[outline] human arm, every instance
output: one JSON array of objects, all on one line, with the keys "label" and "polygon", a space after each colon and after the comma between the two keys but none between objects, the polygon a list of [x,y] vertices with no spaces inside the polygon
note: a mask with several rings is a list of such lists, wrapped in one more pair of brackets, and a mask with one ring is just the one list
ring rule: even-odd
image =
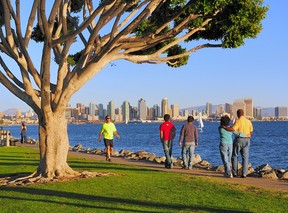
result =
[{"label": "human arm", "polygon": [[180,146],[182,146],[182,142],[184,137],[184,129],[183,131],[184,126],[182,126],[180,133],[178,144]]},{"label": "human arm", "polygon": [[98,142],[100,142],[102,137],[102,131],[100,131],[98,138]]},{"label": "human arm", "polygon": [[118,132],[116,131],[114,131],[114,133],[119,140],[120,138],[120,136]]}]

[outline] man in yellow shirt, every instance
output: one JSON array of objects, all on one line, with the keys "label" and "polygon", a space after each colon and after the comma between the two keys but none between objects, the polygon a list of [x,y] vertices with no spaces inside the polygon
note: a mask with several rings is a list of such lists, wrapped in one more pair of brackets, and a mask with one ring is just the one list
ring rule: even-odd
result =
[{"label": "man in yellow shirt", "polygon": [[238,173],[238,156],[240,152],[242,159],[242,173],[241,177],[245,179],[248,170],[249,156],[250,139],[252,135],[253,130],[253,126],[251,121],[247,119],[244,115],[244,111],[242,109],[238,109],[237,111],[237,115],[238,119],[235,122],[232,127],[225,127],[226,130],[231,131],[236,131],[245,134],[245,137],[240,137],[239,135],[235,135],[235,138],[233,143],[232,162],[232,173],[234,177],[236,177]]},{"label": "man in yellow shirt", "polygon": [[113,145],[114,133],[118,139],[120,139],[120,135],[119,135],[115,126],[113,122],[111,122],[111,117],[107,115],[105,118],[106,119],[105,123],[103,123],[102,127],[99,134],[98,141],[99,143],[101,140],[103,134],[104,139],[104,143],[106,148],[106,161],[112,162],[110,156],[112,152],[113,148]]}]

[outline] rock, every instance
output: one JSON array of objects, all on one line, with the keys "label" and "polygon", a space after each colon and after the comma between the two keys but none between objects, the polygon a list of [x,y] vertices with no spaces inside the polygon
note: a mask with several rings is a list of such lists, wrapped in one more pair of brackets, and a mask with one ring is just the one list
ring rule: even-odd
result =
[{"label": "rock", "polygon": [[194,165],[202,161],[202,159],[200,155],[198,154],[194,154],[193,165]]},{"label": "rock", "polygon": [[224,166],[220,165],[221,166],[217,166],[216,169],[217,172],[225,173],[225,169]]},{"label": "rock", "polygon": [[257,167],[256,167],[255,171],[257,172],[261,172],[259,173],[264,172],[269,172],[273,169],[267,164],[263,164],[261,165]]},{"label": "rock", "polygon": [[83,149],[83,146],[80,144],[76,144],[72,149],[72,150],[77,152]]},{"label": "rock", "polygon": [[164,156],[162,157],[157,157],[154,159],[154,163],[155,162],[163,164],[165,163],[166,157]]},{"label": "rock", "polygon": [[278,178],[276,174],[272,168],[270,171],[266,172],[262,172],[260,173],[260,177],[265,178],[267,178],[277,180]]},{"label": "rock", "polygon": [[210,170],[214,167],[208,162],[209,161],[203,160],[198,163],[194,165],[196,166],[194,167],[198,168]]},{"label": "rock", "polygon": [[278,178],[283,179],[288,179],[288,171],[283,172],[285,173],[279,173],[277,176]]},{"label": "rock", "polygon": [[119,154],[120,156],[124,156],[124,157],[130,154],[131,153],[133,153],[129,150],[120,150]]},{"label": "rock", "polygon": [[148,155],[148,159],[147,160],[151,161],[155,161],[153,160],[157,157],[155,153],[151,153],[149,154]]}]

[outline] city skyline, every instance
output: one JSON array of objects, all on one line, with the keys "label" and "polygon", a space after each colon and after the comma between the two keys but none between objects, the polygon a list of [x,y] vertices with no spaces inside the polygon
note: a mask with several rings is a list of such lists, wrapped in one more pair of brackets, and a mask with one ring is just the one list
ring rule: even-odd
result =
[{"label": "city skyline", "polygon": [[[191,54],[188,65],[177,68],[170,68],[163,64],[161,65],[135,64],[125,61],[117,61],[110,66],[105,67],[102,71],[93,78],[71,98],[70,104],[74,105],[79,102],[88,104],[91,100],[91,96],[100,103],[108,103],[109,100],[114,100],[116,105],[122,104],[123,100],[131,100],[130,104],[136,107],[139,96],[147,101],[146,105],[152,105],[163,97],[167,97],[170,103],[177,103],[183,108],[205,105],[207,101],[216,104],[214,105],[225,103],[243,97],[252,97],[254,100],[254,106],[258,106],[262,108],[269,108],[277,106],[288,106],[288,88],[286,84],[288,76],[288,68],[287,53],[288,43],[285,41],[288,36],[288,29],[282,26],[286,26],[286,22],[281,15],[285,14],[288,7],[288,1],[281,0],[277,1],[268,0],[264,0],[264,5],[269,5],[269,10],[266,18],[263,22],[263,31],[254,39],[245,40],[245,45],[236,49],[208,49],[196,52]],[[16,106],[23,111],[27,111],[31,108],[11,94],[7,89],[0,84],[0,112]],[[58,70],[52,63],[51,69]],[[32,59],[40,56],[32,55]],[[11,69],[15,69],[12,65]]]},{"label": "city skyline", "polygon": [[[141,100],[145,101],[145,105],[147,108],[151,108],[155,106],[156,105],[162,108],[162,105],[163,99],[167,99],[168,103],[168,105],[167,105],[170,109],[174,106],[172,105],[178,105],[175,107],[178,107],[180,111],[184,111],[186,109],[192,110],[194,108],[200,108],[207,107],[207,104],[212,104],[210,105],[214,108],[221,105],[224,106],[227,104],[233,105],[233,102],[242,101],[245,99],[252,99],[254,103],[255,99],[249,97],[245,97],[234,99],[229,102],[221,103],[217,104],[210,101],[208,101],[202,104],[196,106],[182,107],[180,104],[176,103],[170,103],[170,102],[169,98],[165,97],[161,99],[156,103],[147,104],[147,100],[143,98],[139,98],[136,100],[136,104],[130,104],[132,103],[128,100],[124,100],[119,104],[115,104],[115,100],[110,100],[104,103],[95,101],[92,100],[87,103],[76,102],[75,104],[70,104],[69,102],[69,107],[73,108],[77,108],[79,106],[77,105],[82,105],[86,107],[90,107],[91,104],[96,105],[99,107],[99,105],[103,105],[99,108],[105,109],[109,109],[109,104],[113,103],[113,108],[118,109],[116,108],[121,108],[123,104],[127,102],[131,107],[135,107],[139,108],[139,103],[137,103]],[[275,105],[276,106],[267,107],[255,106],[255,104],[253,104],[253,108],[263,108],[261,109],[269,108],[284,107],[288,107],[288,105],[283,106],[279,106]],[[8,110],[19,110],[23,112],[27,112],[31,110],[31,109],[26,110],[28,111],[23,111],[20,109],[16,107],[12,107],[5,110],[0,111],[0,112],[4,112]],[[213,113],[215,112],[215,108],[212,112]]]}]

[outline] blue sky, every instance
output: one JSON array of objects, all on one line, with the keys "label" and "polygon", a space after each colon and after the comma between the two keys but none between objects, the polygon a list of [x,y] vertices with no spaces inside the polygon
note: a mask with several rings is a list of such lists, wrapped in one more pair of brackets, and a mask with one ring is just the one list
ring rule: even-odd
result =
[{"label": "blue sky", "polygon": [[[263,30],[256,39],[245,40],[245,45],[237,49],[204,49],[192,54],[189,61],[188,65],[178,68],[170,68],[165,65],[138,65],[123,61],[117,61],[113,63],[117,66],[107,66],[72,97],[70,102],[73,108],[76,103],[82,103],[88,106],[91,101],[97,104],[102,103],[105,107],[112,99],[118,108],[125,100],[128,100],[132,106],[137,106],[137,101],[141,98],[145,99],[148,106],[152,107],[155,104],[161,104],[162,98],[167,97],[170,104],[179,104],[181,108],[204,105],[209,101],[213,104],[233,103],[233,99],[246,98],[253,98],[255,106],[263,107],[288,106],[288,88],[287,84],[288,74],[288,44],[287,39],[288,35],[287,20],[284,15],[288,12],[288,0],[267,0],[263,2],[270,7],[266,18],[263,22]],[[4,87],[0,84],[0,111],[4,111],[10,108],[16,108],[25,111],[29,110],[29,107],[15,97]]]}]

